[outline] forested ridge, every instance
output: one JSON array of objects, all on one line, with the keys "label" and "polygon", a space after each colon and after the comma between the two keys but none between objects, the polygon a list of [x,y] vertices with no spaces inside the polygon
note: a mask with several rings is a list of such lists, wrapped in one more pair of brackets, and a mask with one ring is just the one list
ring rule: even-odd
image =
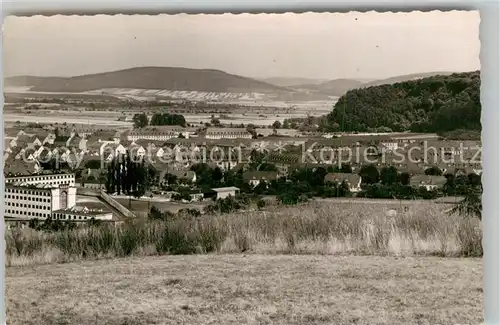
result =
[{"label": "forested ridge", "polygon": [[481,130],[480,77],[480,71],[458,73],[445,76],[441,75],[410,81],[351,90],[341,97],[330,114],[324,119],[322,127],[329,131],[356,131],[360,132],[389,131],[399,132],[404,131],[442,133],[457,130]]}]

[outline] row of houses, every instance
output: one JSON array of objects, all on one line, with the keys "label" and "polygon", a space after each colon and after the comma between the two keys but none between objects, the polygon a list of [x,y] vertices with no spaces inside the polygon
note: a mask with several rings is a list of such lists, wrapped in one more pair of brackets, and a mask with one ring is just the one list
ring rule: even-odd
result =
[{"label": "row of houses", "polygon": [[[348,184],[349,188],[352,193],[356,193],[361,191],[361,187],[362,179],[360,175],[352,173],[326,173],[324,180],[325,184],[331,183],[332,184],[340,184],[344,182]],[[409,180],[409,185],[416,188],[423,187],[429,190],[431,190],[443,187],[446,183],[446,177],[442,176],[422,175],[413,175]],[[243,176],[246,182],[253,186],[257,186],[262,182],[268,183],[278,179],[280,176],[278,173],[269,171],[254,171],[244,173]]]},{"label": "row of houses", "polygon": [[[182,138],[176,137],[165,140],[154,140],[146,139],[128,140],[118,134],[105,138],[92,135],[84,139],[75,133],[67,138],[57,137],[52,133],[38,135],[20,130],[13,136],[7,136],[4,148],[4,163],[6,168],[17,170],[19,166],[25,167],[26,163],[34,163],[32,169],[40,168],[38,162],[48,161],[53,157],[58,157],[59,161],[66,162],[73,168],[85,166],[88,161],[106,162],[128,151],[135,155],[147,156],[151,163],[173,167],[177,170],[187,169],[194,163],[205,162],[227,170],[249,162],[252,151],[265,153],[267,161],[274,163],[282,174],[287,174],[290,168],[306,165],[311,166],[333,166],[343,162],[348,163],[355,169],[366,164],[375,164],[379,166],[395,166],[401,171],[406,171],[415,174],[424,174],[425,169],[436,165],[444,172],[449,172],[454,169],[467,169],[468,172],[481,173],[480,142],[460,142],[427,140],[407,138],[391,140],[387,135],[364,137],[346,136],[345,139],[339,138],[328,139],[322,138],[305,139],[290,137],[274,137],[258,139],[242,138],[229,139],[225,138],[211,139],[187,136]],[[178,127],[169,127],[175,133],[185,129]],[[425,147],[429,150],[412,150]],[[246,132],[243,128],[236,130]]]},{"label": "row of houses", "polygon": [[[60,162],[66,162],[72,168],[81,168],[87,166],[89,162],[93,161],[100,165],[110,161],[117,155],[124,154],[128,151],[135,155],[141,156],[148,155],[148,162],[153,164],[157,170],[169,169],[174,170],[187,170],[194,164],[203,162],[208,164],[212,167],[218,167],[226,171],[251,162],[252,151],[256,149],[251,143],[246,147],[232,148],[230,142],[225,146],[216,146],[217,140],[212,144],[197,144],[191,143],[191,147],[185,147],[176,140],[168,143],[148,143],[147,149],[138,143],[134,142],[128,147],[122,144],[113,142],[105,142],[99,143],[99,149],[75,151],[65,148],[55,148],[51,150],[43,147],[36,150],[24,149],[19,150],[13,158],[5,160],[5,170],[19,173],[19,169],[29,168],[33,174],[40,170],[39,161],[47,161],[51,157],[59,157]],[[476,161],[417,161],[419,160],[398,161],[389,157],[380,157],[375,153],[368,157],[363,156],[352,158],[342,156],[340,161],[350,164],[354,171],[366,164],[374,164],[380,168],[387,166],[395,166],[399,172],[407,172],[414,175],[425,174],[426,169],[434,166],[439,168],[442,173],[454,173],[459,172],[481,174],[482,170],[481,163]],[[276,166],[281,175],[287,175],[291,169],[305,166],[312,167],[323,167],[338,166],[338,159],[325,159],[324,155],[313,152],[306,155],[290,153],[266,155],[266,160]],[[182,141],[188,140],[178,139]]]}]

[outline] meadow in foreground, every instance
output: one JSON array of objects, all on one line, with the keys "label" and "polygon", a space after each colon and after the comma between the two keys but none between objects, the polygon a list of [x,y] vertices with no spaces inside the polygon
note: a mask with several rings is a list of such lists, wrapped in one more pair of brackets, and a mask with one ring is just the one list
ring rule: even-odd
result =
[{"label": "meadow in foreground", "polygon": [[162,324],[212,324],[216,325],[267,324],[297,325],[301,324],[356,324],[360,325],[413,324],[425,325],[448,324],[479,324],[483,321],[482,266],[481,260],[476,258],[398,257],[294,255],[209,255],[134,257],[104,261],[90,261],[30,267],[9,267],[6,271],[6,301],[7,323],[12,325],[93,324],[117,325]]},{"label": "meadow in foreground", "polygon": [[289,254],[423,256],[482,257],[482,226],[479,219],[446,214],[443,205],[431,203],[411,205],[408,212],[392,217],[387,216],[383,205],[356,205],[312,202],[304,205],[265,211],[215,215],[172,217],[164,221],[150,221],[143,219],[116,227],[105,225],[51,233],[36,231],[29,229],[8,231],[6,235],[6,266],[68,262],[81,260],[133,256],[219,253]]}]

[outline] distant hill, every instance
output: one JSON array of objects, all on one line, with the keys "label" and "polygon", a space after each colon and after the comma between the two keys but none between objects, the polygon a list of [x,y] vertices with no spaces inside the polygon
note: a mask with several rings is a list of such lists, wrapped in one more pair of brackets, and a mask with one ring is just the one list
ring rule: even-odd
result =
[{"label": "distant hill", "polygon": [[333,96],[342,96],[348,91],[354,89],[363,88],[380,85],[407,81],[419,79],[436,75],[449,75],[453,72],[429,72],[427,73],[419,73],[400,76],[377,80],[369,79],[336,79],[317,83],[306,83],[298,85],[288,86],[291,88],[298,90],[307,90],[311,92]]},{"label": "distant hill", "polygon": [[363,83],[362,86],[364,88],[368,87],[381,85],[386,84],[391,84],[413,80],[415,80],[430,77],[438,75],[450,75],[454,73],[455,72],[428,72],[426,73],[418,73],[398,76],[384,79],[375,80]]},{"label": "distant hill", "polygon": [[292,87],[293,89],[302,90],[306,89],[310,91],[326,94],[333,96],[341,96],[349,90],[359,88],[363,85],[363,82],[357,80],[351,79],[336,79],[328,81],[317,84],[305,84]]},{"label": "distant hill", "polygon": [[328,81],[327,79],[320,79],[304,78],[282,77],[273,77],[275,78],[271,78],[257,79],[259,80],[276,86],[285,87],[290,87],[308,84],[314,85],[322,83]]},{"label": "distant hill", "polygon": [[51,84],[62,83],[67,78],[61,77],[49,77],[27,76],[15,76],[13,77],[9,77],[5,78],[4,82],[6,87],[25,87],[32,86],[36,87],[45,84]]},{"label": "distant hill", "polygon": [[5,78],[5,87],[12,87],[33,86],[32,91],[55,92],[81,92],[106,88],[157,89],[187,91],[218,92],[253,93],[284,93],[292,91],[286,88],[249,78],[230,74],[218,70],[165,67],[141,67],[117,71],[64,78],[65,77],[47,77],[21,76]]},{"label": "distant hill", "polygon": [[463,73],[456,73],[448,75],[437,75],[430,77],[391,84],[385,84],[350,90],[337,101],[333,110],[322,122],[323,129],[331,131],[348,131],[371,132],[375,131],[396,132],[406,131],[421,132],[442,133],[459,130],[481,130],[480,75],[479,71]]}]

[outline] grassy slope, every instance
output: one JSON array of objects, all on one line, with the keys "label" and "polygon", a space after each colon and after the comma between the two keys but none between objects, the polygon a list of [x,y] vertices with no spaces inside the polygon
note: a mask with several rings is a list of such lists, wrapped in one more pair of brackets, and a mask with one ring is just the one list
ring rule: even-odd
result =
[{"label": "grassy slope", "polygon": [[346,257],[279,255],[207,255],[203,256],[176,256],[118,259],[114,260],[31,267],[12,267],[6,269],[6,306],[8,325],[79,324],[84,325],[105,324],[111,325],[160,324],[287,324],[479,324],[482,320],[482,267],[480,259],[401,258],[383,257]]}]

